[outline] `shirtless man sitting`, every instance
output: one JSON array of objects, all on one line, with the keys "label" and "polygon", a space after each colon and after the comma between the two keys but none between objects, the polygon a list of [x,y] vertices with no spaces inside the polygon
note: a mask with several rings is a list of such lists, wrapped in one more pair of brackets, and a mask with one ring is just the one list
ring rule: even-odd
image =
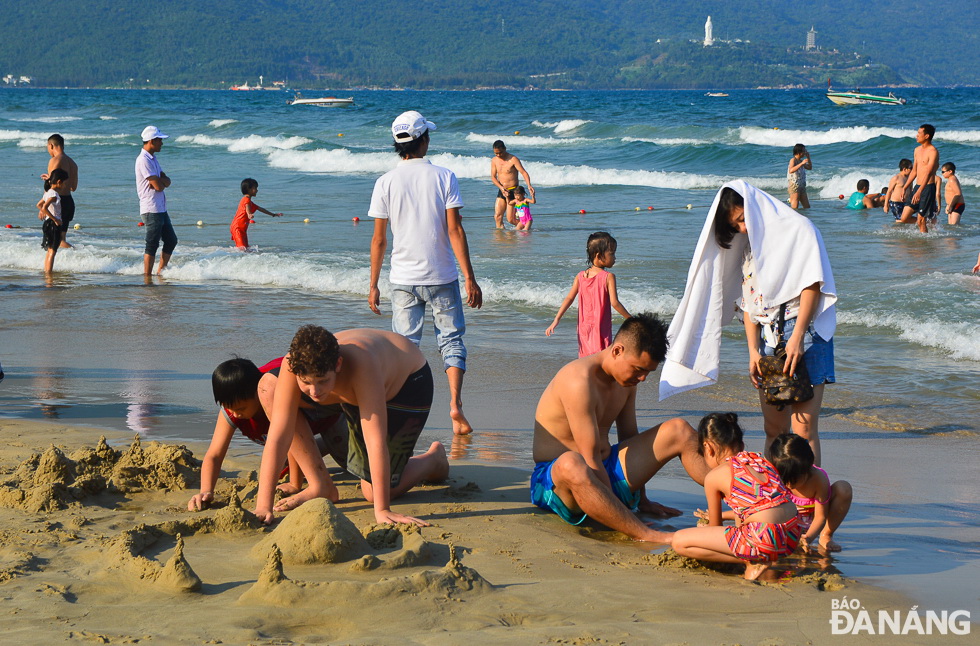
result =
[{"label": "shirtless man sitting", "polygon": [[507,152],[503,140],[498,140],[493,143],[494,156],[491,161],[491,180],[498,189],[495,204],[494,220],[498,229],[503,228],[503,216],[506,211],[507,221],[513,225],[517,224],[514,207],[508,204],[514,197],[513,190],[519,185],[518,172],[523,177],[527,185],[527,191],[533,200],[535,191],[531,184],[529,175],[517,157]]},{"label": "shirtless man sitting", "polygon": [[[641,314],[627,319],[620,328],[610,346],[600,352],[568,363],[555,376],[542,395],[536,410],[533,455],[536,465],[531,480],[531,499],[534,504],[557,514],[568,523],[577,525],[589,517],[636,540],[666,542],[670,534],[651,529],[632,512],[639,510],[660,517],[678,516],[682,512],[647,500],[644,486],[671,458],[678,457],[692,479],[702,485],[709,468],[698,453],[697,432],[685,420],[675,418],[639,433],[636,418],[636,388],[664,359],[667,347],[666,326],[653,314]],[[619,444],[610,446],[609,433],[615,421]]]},{"label": "shirtless man sitting", "polygon": [[[434,441],[424,454],[412,457],[415,445],[427,419],[433,396],[432,374],[422,352],[408,339],[392,332],[369,329],[353,329],[333,334],[321,327],[308,325],[299,328],[282,363],[275,387],[270,424],[261,463],[255,515],[268,525],[274,518],[274,512],[290,510],[311,499],[321,497],[337,500],[337,493],[310,432],[295,432],[301,394],[320,405],[341,404],[350,432],[345,470],[360,478],[364,499],[373,503],[376,523],[400,523],[427,526],[425,521],[391,511],[390,501],[424,481],[442,481],[448,476],[449,464],[443,445]],[[310,485],[273,506],[276,483],[287,453],[295,459]]]}]

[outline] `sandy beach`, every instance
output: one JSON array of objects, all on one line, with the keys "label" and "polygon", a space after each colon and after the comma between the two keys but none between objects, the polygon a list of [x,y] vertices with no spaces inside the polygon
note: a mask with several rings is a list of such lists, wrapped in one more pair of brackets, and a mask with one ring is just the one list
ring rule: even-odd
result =
[{"label": "sandy beach", "polygon": [[[0,419],[2,435],[0,505],[4,536],[0,568],[0,589],[6,602],[3,643],[289,644],[293,643],[382,644],[753,644],[896,643],[896,636],[832,635],[830,623],[832,603],[857,598],[864,608],[906,612],[919,601],[892,589],[871,585],[820,559],[788,559],[774,568],[774,581],[752,584],[723,569],[709,569],[656,546],[637,543],[597,526],[571,527],[527,503],[527,471],[471,459],[490,452],[479,435],[454,447],[450,480],[420,488],[396,502],[396,507],[433,523],[419,532],[377,526],[353,479],[339,475],[340,504],[315,501],[289,513],[273,528],[260,527],[249,511],[256,488],[257,446],[235,443],[226,460],[213,509],[196,513],[185,510],[197,481],[196,456],[203,455],[205,444],[165,444],[98,429],[24,420]],[[917,504],[905,510],[860,502],[840,533],[845,559],[870,552],[859,542],[873,535],[886,536],[889,523],[915,533]],[[704,502],[695,485],[670,468],[651,482],[651,498],[689,510]],[[850,471],[865,442],[856,439],[848,450],[832,439],[825,444],[839,470]],[[976,643],[975,635],[903,635],[900,643]],[[492,398],[475,395],[474,417],[483,416]],[[902,568],[901,559],[879,554],[878,565]],[[667,528],[693,525],[689,515],[657,526]],[[437,428],[444,416],[437,409],[432,417]],[[490,384],[474,383],[476,393]]]}]

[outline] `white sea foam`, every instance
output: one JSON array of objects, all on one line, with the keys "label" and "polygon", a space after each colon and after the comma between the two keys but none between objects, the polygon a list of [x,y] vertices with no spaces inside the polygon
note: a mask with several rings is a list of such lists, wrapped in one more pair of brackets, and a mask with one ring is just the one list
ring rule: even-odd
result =
[{"label": "white sea foam", "polygon": [[99,119],[102,120],[117,120],[118,118],[119,117],[109,116],[100,116]]},{"label": "white sea foam", "polygon": [[569,119],[556,122],[543,122],[536,120],[532,122],[532,125],[542,128],[548,128],[553,129],[556,134],[560,134],[571,131],[592,122],[591,120],[573,119]]},{"label": "white sea foam", "polygon": [[216,119],[209,122],[208,124],[210,127],[217,128],[234,123],[238,123],[238,120],[234,119]]},{"label": "white sea foam", "polygon": [[976,343],[980,335],[980,326],[973,322],[958,322],[924,316],[913,316],[902,313],[881,314],[867,311],[839,312],[838,319],[840,323],[859,325],[870,327],[883,327],[898,331],[900,338],[908,342],[927,347],[939,348],[949,353],[952,358],[962,360],[980,361],[980,343]]},{"label": "white sea foam", "polygon": [[894,138],[914,138],[915,130],[891,128],[857,126],[831,129],[826,131],[783,129],[769,129],[751,126],[743,126],[738,129],[738,139],[744,143],[766,146],[771,146],[791,149],[797,143],[804,143],[809,146],[824,145],[846,142],[852,143],[863,142],[882,136]]},{"label": "white sea foam", "polygon": [[41,117],[19,118],[11,119],[11,121],[22,122],[51,123],[62,123],[82,120],[82,117],[72,116],[48,116],[46,117]]},{"label": "white sea foam", "polygon": [[[27,147],[31,148],[36,147],[45,148],[47,144],[47,138],[51,135],[50,131],[38,132],[32,132],[20,130],[12,130],[0,129],[0,142],[5,141],[15,141],[19,147]],[[61,133],[67,142],[78,141],[93,142],[97,143],[104,140],[122,139],[132,137],[132,135],[124,134],[88,135],[65,133]]]},{"label": "white sea foam", "polygon": [[[515,145],[525,147],[566,145],[599,140],[581,137],[543,137],[519,135],[517,136],[507,136],[506,144],[513,146]],[[467,135],[466,140],[471,142],[478,143],[490,144],[501,138],[496,135],[483,135],[471,132]]]},{"label": "white sea foam", "polygon": [[816,195],[821,198],[835,199],[843,194],[845,202],[856,189],[857,182],[861,179],[869,180],[870,187],[869,192],[876,193],[882,188],[888,186],[890,180],[895,173],[880,169],[870,170],[854,171],[841,175],[835,175],[817,184],[820,188]]},{"label": "white sea foam", "polygon": [[[537,162],[528,165],[537,186],[587,186],[617,185],[690,190],[717,188],[732,178],[719,176],[688,173],[639,170],[603,169],[587,166],[556,165],[548,162]],[[354,153],[347,149],[319,149],[311,151],[273,151],[268,158],[273,167],[316,173],[384,174],[397,164],[397,158],[389,153]],[[427,157],[433,163],[450,169],[460,178],[488,181],[487,158],[445,153]],[[770,190],[782,188],[786,181],[782,178],[746,178],[755,185]]]},{"label": "white sea foam", "polygon": [[223,147],[232,152],[270,152],[276,150],[290,150],[309,143],[313,140],[298,136],[282,137],[265,137],[257,135],[251,135],[241,138],[227,138],[213,137],[206,135],[183,135],[176,138],[177,143],[186,143],[194,145]]}]

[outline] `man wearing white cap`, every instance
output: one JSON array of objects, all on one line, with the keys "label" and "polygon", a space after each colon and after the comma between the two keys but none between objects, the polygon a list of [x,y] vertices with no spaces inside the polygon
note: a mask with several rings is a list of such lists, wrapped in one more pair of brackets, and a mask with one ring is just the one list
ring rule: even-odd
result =
[{"label": "man wearing white cap", "polygon": [[161,274],[167,264],[178,241],[167,210],[164,190],[171,185],[171,180],[162,170],[155,156],[162,148],[163,140],[169,137],[154,126],[147,126],[142,132],[143,147],[136,161],[135,168],[137,193],[139,198],[141,218],[146,227],[146,243],[144,253],[144,275],[150,276],[156,253],[162,238],[163,248],[157,274]]},{"label": "man wearing white cap", "polygon": [[379,315],[380,294],[378,283],[387,244],[387,229],[390,223],[393,238],[390,275],[393,331],[407,337],[417,345],[421,343],[426,303],[431,304],[438,343],[443,356],[451,397],[450,413],[455,434],[464,435],[473,431],[462,410],[461,391],[466,365],[466,350],[462,339],[465,328],[457,262],[465,280],[467,306],[482,308],[482,293],[475,279],[460,213],[462,205],[456,176],[448,169],[436,166],[424,159],[429,147],[429,133],[437,127],[415,110],[398,115],[392,124],[394,147],[402,160],[396,168],[377,179],[368,214],[376,220],[371,246],[371,263],[369,307]]}]

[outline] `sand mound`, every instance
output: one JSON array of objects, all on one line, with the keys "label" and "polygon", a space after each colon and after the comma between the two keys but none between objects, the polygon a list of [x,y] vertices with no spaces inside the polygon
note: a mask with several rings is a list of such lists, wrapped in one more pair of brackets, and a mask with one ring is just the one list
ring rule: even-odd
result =
[{"label": "sand mound", "polygon": [[338,581],[322,583],[289,580],[283,569],[283,554],[274,543],[269,546],[267,561],[255,584],[239,598],[239,603],[251,605],[273,605],[283,607],[307,606],[322,607],[325,598],[334,606],[346,605],[360,608],[367,601],[380,601],[386,603],[414,603],[413,598],[454,599],[464,594],[485,594],[494,591],[494,587],[476,571],[461,564],[457,557],[454,546],[450,545],[450,559],[446,566],[439,570],[429,570],[405,577],[386,578],[373,583]]},{"label": "sand mound", "polygon": [[111,565],[107,568],[111,571],[121,569],[137,579],[150,583],[171,591],[182,592],[198,591],[201,587],[201,581],[183,556],[184,543],[180,534],[176,534],[176,542],[173,555],[163,567],[142,555],[143,551],[168,535],[158,528],[141,525],[125,532],[110,542],[105,554]]},{"label": "sand mound", "polygon": [[290,564],[334,563],[355,559],[371,551],[370,546],[353,523],[328,500],[320,498],[309,501],[287,514],[276,529],[253,548],[252,555],[259,560],[269,554],[272,546],[276,544],[281,551],[283,563]]},{"label": "sand mound", "polygon": [[199,463],[186,447],[152,442],[144,450],[137,435],[128,451],[122,453],[107,446],[105,437],[101,437],[96,447],[82,447],[67,457],[59,448],[52,446],[43,453],[36,453],[19,465],[11,478],[0,486],[0,506],[20,508],[33,512],[50,512],[75,505],[87,497],[104,492],[117,493],[132,493],[149,489],[170,491],[187,488],[195,477]]},{"label": "sand mound", "polygon": [[383,560],[374,555],[365,555],[351,566],[351,571],[364,571],[378,569],[393,569],[420,566],[431,562],[434,555],[432,544],[423,539],[420,527],[413,525],[375,525],[366,530],[365,537],[370,545],[377,550],[397,548]]}]

